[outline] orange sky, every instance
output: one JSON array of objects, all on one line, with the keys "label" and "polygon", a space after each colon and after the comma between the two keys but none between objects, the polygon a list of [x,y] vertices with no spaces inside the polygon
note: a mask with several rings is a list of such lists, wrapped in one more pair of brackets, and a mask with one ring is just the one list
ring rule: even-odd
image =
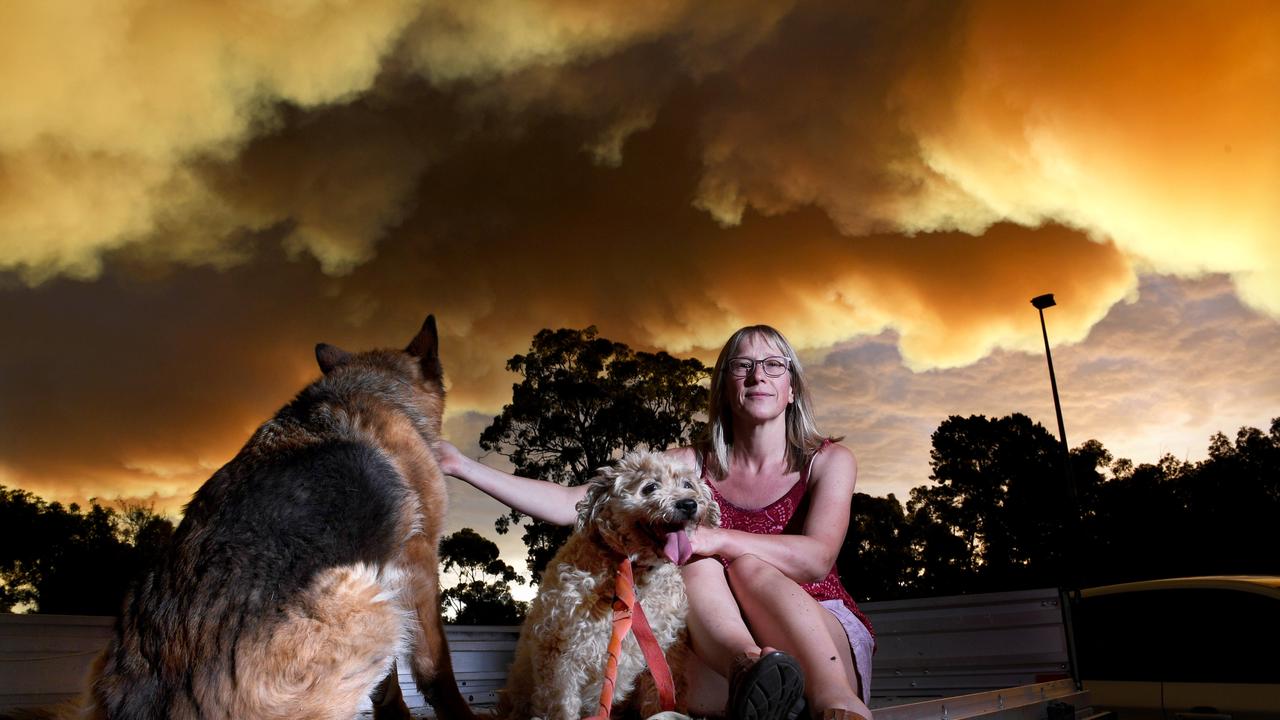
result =
[{"label": "orange sky", "polygon": [[[605,4],[585,1],[149,2],[6,4],[0,14],[0,338],[0,483],[62,499],[150,495],[175,508],[314,372],[309,348],[319,339],[354,347],[402,343],[428,310],[440,317],[454,440],[467,447],[510,392],[503,364],[541,328],[596,324],[608,338],[708,359],[736,326],[775,323],[811,358],[828,432],[848,435],[863,464],[863,490],[900,493],[926,479],[928,434],[949,413],[1024,411],[1053,428],[1032,295],[1056,292],[1050,320],[1072,442],[1093,438],[1142,462],[1161,452],[1202,456],[1210,432],[1266,423],[1279,412],[1280,292],[1280,5],[1271,2],[1089,3],[662,2]],[[464,493],[459,516],[484,529],[492,510]]]}]

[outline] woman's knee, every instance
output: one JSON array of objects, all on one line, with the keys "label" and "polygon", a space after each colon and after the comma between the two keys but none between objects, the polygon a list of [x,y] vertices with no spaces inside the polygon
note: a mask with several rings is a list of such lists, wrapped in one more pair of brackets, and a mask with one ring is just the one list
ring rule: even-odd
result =
[{"label": "woman's knee", "polygon": [[723,566],[718,558],[714,557],[701,557],[691,560],[679,568],[686,581],[697,576],[721,574]]},{"label": "woman's knee", "polygon": [[737,589],[759,588],[762,584],[781,579],[787,579],[785,575],[774,566],[758,556],[747,554],[739,557],[730,562],[725,571],[731,587]]},{"label": "woman's knee", "polygon": [[709,587],[713,588],[727,584],[723,566],[717,558],[702,558],[687,564],[680,568],[682,577],[687,587],[692,588]]},{"label": "woman's knee", "polygon": [[689,564],[681,569],[686,588],[686,593],[689,603],[690,619],[691,625],[696,618],[700,619],[717,617],[724,612],[724,608],[735,605],[734,595],[723,567],[718,560],[708,559]]}]

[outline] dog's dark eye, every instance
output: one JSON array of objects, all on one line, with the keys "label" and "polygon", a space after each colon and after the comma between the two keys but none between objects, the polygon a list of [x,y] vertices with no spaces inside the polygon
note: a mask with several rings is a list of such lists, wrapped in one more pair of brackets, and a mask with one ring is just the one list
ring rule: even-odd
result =
[{"label": "dog's dark eye", "polygon": [[687,489],[693,489],[694,487],[691,481],[686,480],[684,483],[684,487]]},{"label": "dog's dark eye", "polygon": [[643,487],[641,491],[642,495],[646,496],[650,495],[658,489],[659,484],[655,482],[651,482]]}]

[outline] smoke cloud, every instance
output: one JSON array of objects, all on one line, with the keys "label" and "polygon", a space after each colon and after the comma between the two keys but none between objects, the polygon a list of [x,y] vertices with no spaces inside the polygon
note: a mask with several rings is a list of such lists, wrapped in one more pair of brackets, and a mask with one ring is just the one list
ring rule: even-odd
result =
[{"label": "smoke cloud", "polygon": [[1280,228],[1280,9],[1273,3],[968,3],[767,1],[720,4],[674,0],[636,5],[552,0],[164,2],[6,4],[0,19],[0,338],[18,338],[0,358],[0,481],[68,497],[107,492],[180,499],[314,373],[309,347],[321,340],[353,348],[402,344],[430,310],[439,316],[454,417],[482,418],[507,400],[512,379],[502,367],[542,327],[586,327],[638,347],[712,358],[727,335],[742,324],[771,322],[817,359],[866,337],[888,337],[912,374],[966,367],[1004,352],[1040,352],[1038,331],[1027,329],[1030,296],[1055,291],[1054,341],[1082,343],[1102,319],[1141,298],[1141,276],[1216,276],[1267,323],[1280,316]]}]

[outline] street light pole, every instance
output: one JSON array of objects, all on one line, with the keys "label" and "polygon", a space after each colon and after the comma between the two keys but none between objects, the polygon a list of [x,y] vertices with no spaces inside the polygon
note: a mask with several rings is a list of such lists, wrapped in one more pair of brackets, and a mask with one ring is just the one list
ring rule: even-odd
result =
[{"label": "street light pole", "polygon": [[1067,534],[1069,538],[1067,550],[1064,554],[1068,575],[1062,592],[1064,604],[1064,619],[1070,672],[1078,690],[1082,688],[1074,639],[1073,610],[1078,606],[1080,595],[1080,570],[1078,566],[1080,530],[1080,512],[1068,444],[1044,316],[1044,309],[1057,305],[1052,294],[1038,295],[1030,301],[1038,309],[1041,326],[1065,468],[1065,475],[1070,501],[1069,528]]},{"label": "street light pole", "polygon": [[[1044,316],[1044,309],[1057,305],[1052,293],[1038,296],[1032,299],[1031,303],[1038,309],[1050,379],[1057,420],[1060,439],[1065,452],[1069,454],[1069,445],[1066,437],[1063,417],[1047,333]],[[1072,483],[1071,492],[1074,497],[1074,484]]]}]

